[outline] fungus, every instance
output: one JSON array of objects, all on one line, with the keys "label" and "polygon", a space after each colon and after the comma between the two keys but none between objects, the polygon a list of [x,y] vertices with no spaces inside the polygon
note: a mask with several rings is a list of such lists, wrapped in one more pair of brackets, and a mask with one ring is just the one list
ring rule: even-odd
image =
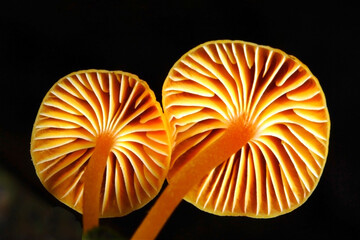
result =
[{"label": "fungus", "polygon": [[170,123],[170,135],[173,147],[169,173],[167,177],[169,184],[152,208],[134,235],[133,239],[144,238],[155,238],[167,219],[183,197],[200,209],[217,215],[246,216],[257,218],[269,218],[290,212],[304,203],[316,187],[322,173],[327,158],[330,127],[330,121],[324,94],[317,79],[302,62],[280,50],[241,41],[220,40],[208,42],[191,50],[180,58],[171,69],[163,86],[163,106],[166,117]]},{"label": "fungus", "polygon": [[59,80],[47,93],[41,105],[34,124],[31,140],[31,153],[36,172],[45,188],[58,199],[75,210],[83,214],[83,227],[85,232],[99,225],[99,217],[113,217],[125,215],[143,206],[156,196],[163,184],[169,167],[169,156],[170,152],[168,130],[160,104],[156,101],[155,96],[146,83],[133,74],[119,71],[88,70],[72,73]]}]

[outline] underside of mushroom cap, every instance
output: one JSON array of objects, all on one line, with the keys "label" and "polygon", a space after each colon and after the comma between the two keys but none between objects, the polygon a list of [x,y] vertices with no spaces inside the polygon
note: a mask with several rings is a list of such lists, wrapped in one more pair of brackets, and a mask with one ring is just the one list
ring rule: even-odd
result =
[{"label": "underside of mushroom cap", "polygon": [[328,150],[330,127],[330,121],[324,94],[318,80],[302,62],[280,50],[242,41],[220,40],[205,43],[191,50],[179,59],[171,69],[163,87],[163,105],[165,114],[170,123],[170,134],[174,145],[168,178],[170,185],[172,178],[185,164],[189,164],[194,156],[203,150],[234,122],[240,122],[244,125],[243,131],[236,134],[251,134],[249,141],[226,161],[212,171],[186,195],[185,199],[204,211],[220,215],[248,216],[259,218],[274,217],[291,211],[304,203],[316,187],[325,165]]},{"label": "underside of mushroom cap", "polygon": [[103,136],[111,137],[114,143],[107,160],[101,191],[100,217],[112,217],[125,215],[143,206],[157,195],[161,188],[167,173],[169,165],[170,149],[168,129],[160,104],[156,101],[155,96],[147,84],[135,75],[121,71],[87,70],[70,74],[59,80],[49,91],[43,100],[34,124],[31,141],[31,153],[36,172],[41,181],[48,191],[65,204],[81,213],[83,205],[84,175],[88,162],[94,151],[96,141]]}]

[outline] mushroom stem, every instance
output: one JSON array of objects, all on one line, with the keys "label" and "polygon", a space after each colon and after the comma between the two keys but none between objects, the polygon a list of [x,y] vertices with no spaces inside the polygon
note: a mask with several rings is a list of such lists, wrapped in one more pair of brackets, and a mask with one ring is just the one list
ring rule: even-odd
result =
[{"label": "mushroom stem", "polygon": [[94,151],[90,159],[84,174],[85,181],[84,185],[83,206],[83,232],[85,233],[91,229],[98,226],[99,224],[100,198],[101,188],[103,181],[103,177],[108,157],[113,144],[113,138],[109,136],[105,135],[101,136],[97,139]]},{"label": "mushroom stem", "polygon": [[254,132],[244,126],[245,125],[238,122],[230,125],[219,138],[198,154],[177,172],[174,175],[166,188],[136,231],[132,238],[133,239],[155,239],[165,223],[187,192],[213,169],[228,159],[231,155],[235,153],[243,147],[253,135]]}]

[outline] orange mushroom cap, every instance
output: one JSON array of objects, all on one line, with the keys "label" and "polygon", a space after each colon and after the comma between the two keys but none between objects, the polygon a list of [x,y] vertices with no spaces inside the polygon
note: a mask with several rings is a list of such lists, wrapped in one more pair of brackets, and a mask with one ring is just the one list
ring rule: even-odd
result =
[{"label": "orange mushroom cap", "polygon": [[105,156],[106,166],[101,185],[100,217],[112,217],[125,215],[143,206],[156,196],[161,188],[168,170],[170,152],[168,130],[160,105],[156,100],[155,96],[146,83],[133,74],[119,71],[87,70],[70,74],[59,80],[47,93],[41,105],[34,124],[31,140],[31,155],[38,176],[45,188],[58,199],[81,214],[83,210],[84,176],[95,148],[101,143],[109,149],[109,155]]},{"label": "orange mushroom cap", "polygon": [[[316,187],[324,168],[328,151],[330,121],[324,94],[317,79],[304,64],[297,59],[277,49],[241,41],[222,40],[205,43],[189,51],[174,65],[165,81],[163,89],[163,103],[165,115],[169,119],[172,139],[174,146],[168,178],[171,184],[172,178],[184,164],[188,164],[194,155],[200,152],[222,132],[234,122],[241,122],[243,129],[235,134],[250,136],[247,143],[231,155],[229,159],[214,169],[186,195],[185,199],[201,209],[219,215],[244,215],[254,217],[273,217],[290,211],[304,203]],[[236,144],[231,141],[226,144]]]},{"label": "orange mushroom cap", "polygon": [[274,217],[288,212],[303,204],[316,187],[325,165],[328,150],[330,122],[324,94],[317,79],[304,64],[297,59],[279,50],[242,41],[220,40],[205,43],[191,50],[180,58],[171,69],[163,86],[163,106],[165,115],[170,123],[171,140],[173,148],[168,178],[169,183],[133,236],[133,239],[155,238],[166,221],[183,197],[188,201],[204,211],[220,215],[242,215],[259,218]]}]

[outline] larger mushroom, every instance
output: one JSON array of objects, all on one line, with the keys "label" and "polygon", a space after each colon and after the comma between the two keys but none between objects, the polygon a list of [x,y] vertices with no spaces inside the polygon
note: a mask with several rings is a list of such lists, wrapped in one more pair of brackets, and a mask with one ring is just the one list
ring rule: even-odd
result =
[{"label": "larger mushroom", "polygon": [[47,93],[41,105],[34,124],[31,140],[31,155],[38,176],[46,189],[58,199],[70,207],[83,214],[84,232],[98,225],[98,217],[113,217],[125,215],[143,206],[156,196],[161,188],[168,170],[170,150],[167,124],[164,118],[160,104],[156,101],[155,96],[146,83],[133,74],[119,71],[89,70],[72,73],[59,80]]},{"label": "larger mushroom", "polygon": [[133,238],[155,238],[167,219],[183,197],[202,210],[220,215],[247,216],[258,218],[270,218],[292,211],[306,201],[317,185],[325,165],[328,150],[330,123],[325,97],[318,80],[302,62],[280,50],[241,41],[222,40],[205,43],[193,49],[180,58],[170,70],[163,87],[163,105],[165,114],[170,123],[170,133],[174,145],[168,178],[169,184],[138,229]]}]

